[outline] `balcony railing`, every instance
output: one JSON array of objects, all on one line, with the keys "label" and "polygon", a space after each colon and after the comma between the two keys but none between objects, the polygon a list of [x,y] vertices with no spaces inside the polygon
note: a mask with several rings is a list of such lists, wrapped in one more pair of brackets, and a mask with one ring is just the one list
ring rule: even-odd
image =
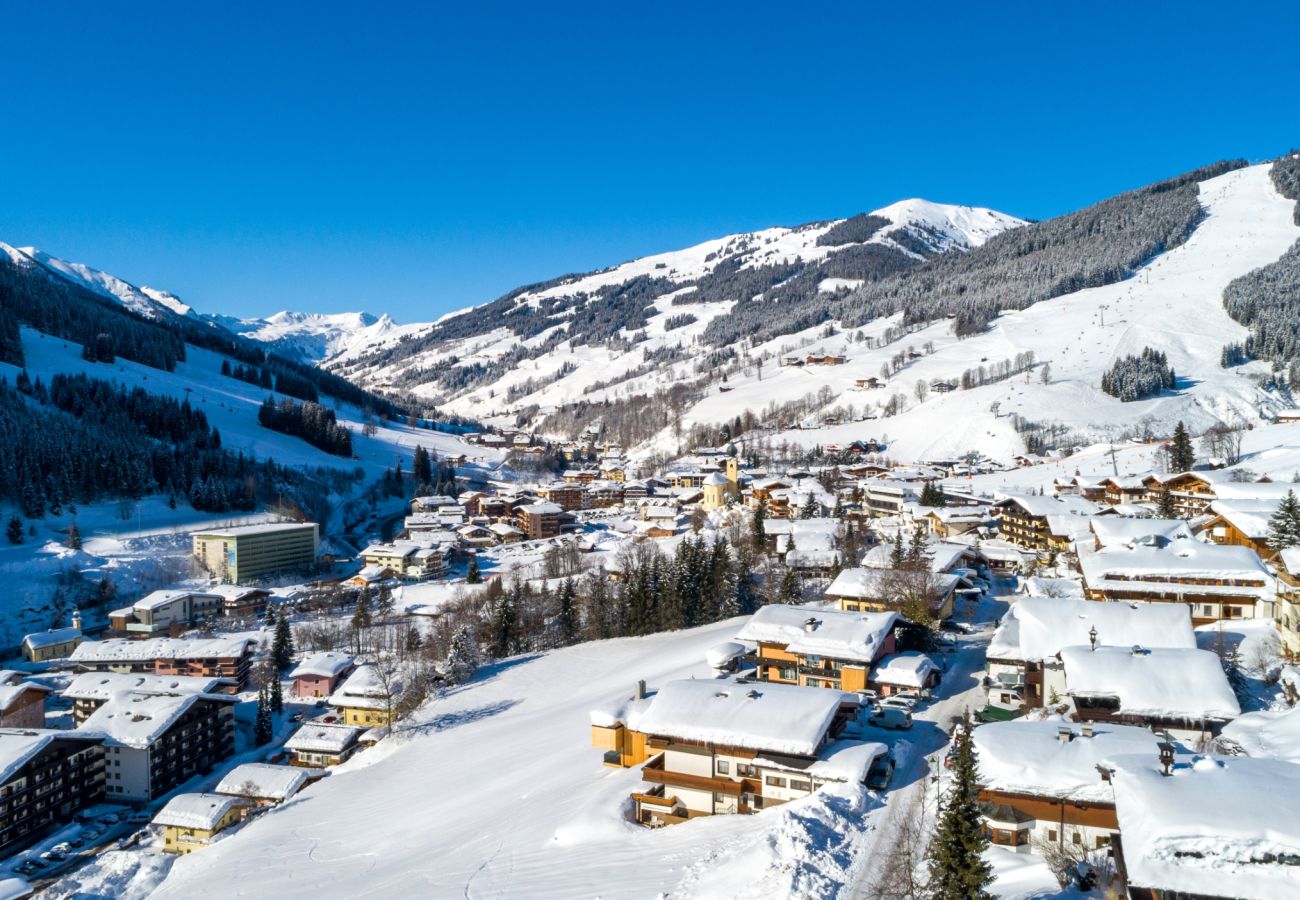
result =
[{"label": "balcony railing", "polygon": [[653,784],[689,788],[740,797],[744,792],[755,793],[761,790],[757,783],[689,774],[665,770],[662,754],[646,764],[642,770],[643,779]]}]

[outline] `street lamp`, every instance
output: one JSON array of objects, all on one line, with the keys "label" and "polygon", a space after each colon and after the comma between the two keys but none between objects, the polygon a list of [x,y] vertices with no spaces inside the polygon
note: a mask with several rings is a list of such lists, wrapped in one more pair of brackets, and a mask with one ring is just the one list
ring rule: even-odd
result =
[{"label": "street lamp", "polygon": [[1090,628],[1089,635],[1092,651],[1095,652],[1098,634],[1096,627],[1094,625]]}]

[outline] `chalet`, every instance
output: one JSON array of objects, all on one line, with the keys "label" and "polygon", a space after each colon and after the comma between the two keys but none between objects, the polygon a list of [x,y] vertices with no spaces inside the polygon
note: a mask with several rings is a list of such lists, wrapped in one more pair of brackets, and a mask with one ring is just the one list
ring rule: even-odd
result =
[{"label": "chalet", "polygon": [[291,696],[316,698],[330,696],[336,691],[341,681],[354,667],[353,659],[346,654],[334,651],[312,652],[304,656],[302,660],[289,674],[292,682]]},{"label": "chalet", "polygon": [[1116,871],[1132,900],[1156,900],[1230,898],[1259,900],[1300,896],[1300,812],[1284,799],[1300,793],[1300,766],[1278,760],[1243,757],[1195,757],[1178,761],[1171,751],[1164,772],[1121,760],[1112,777],[1119,834],[1114,846]]},{"label": "chalet", "polygon": [[0,729],[0,845],[0,853],[8,856],[28,846],[57,827],[71,822],[77,813],[105,800],[105,757],[102,735],[42,729]]},{"label": "chalet", "polygon": [[461,546],[472,550],[478,550],[492,547],[497,544],[496,537],[489,528],[479,525],[466,525],[456,530],[457,539]]},{"label": "chalet", "polygon": [[624,503],[624,490],[623,483],[614,481],[599,481],[591,483],[587,490],[587,501],[590,508],[599,509],[620,506]]},{"label": "chalet", "polygon": [[218,694],[232,693],[238,688],[234,680],[213,677],[177,676],[163,676],[143,673],[88,672],[77,675],[60,696],[73,702],[73,721],[78,728],[98,709],[118,694],[124,692]]},{"label": "chalet", "polygon": [[826,590],[826,599],[836,602],[841,610],[852,612],[901,612],[908,601],[924,599],[936,619],[946,618],[952,614],[954,598],[961,579],[957,574],[901,571],[860,567],[843,569]]},{"label": "chalet", "polygon": [[366,729],[358,726],[310,721],[303,724],[286,742],[284,748],[291,753],[291,765],[312,768],[336,766],[346,761],[359,749],[359,738]]},{"label": "chalet", "polygon": [[1193,624],[1197,626],[1224,619],[1270,618],[1275,597],[1275,581],[1256,554],[1246,547],[1225,546],[1182,540],[1164,547],[1139,544],[1129,547],[1112,547],[1081,555],[1079,562],[1088,599],[1136,602],[1185,604],[1191,607]]},{"label": "chalet", "polygon": [[261,616],[264,612],[273,591],[230,584],[211,585],[204,589],[205,593],[221,596],[221,611],[224,616],[236,617]]},{"label": "chalet", "polygon": [[554,503],[540,502],[520,506],[516,512],[517,518],[515,524],[530,540],[554,537],[560,534],[562,508]]},{"label": "chalet", "polygon": [[1148,729],[1124,725],[1021,720],[986,724],[972,731],[973,745],[979,757],[979,799],[986,832],[993,844],[1026,854],[1036,846],[1074,847],[1089,851],[1109,846],[1118,829],[1110,774],[1117,759],[1146,760],[1154,770],[1159,760],[1159,739]]},{"label": "chalet", "polygon": [[584,468],[586,469],[573,469],[565,470],[562,475],[562,482],[566,484],[575,485],[587,485],[601,477],[598,469]]},{"label": "chalet", "polygon": [[77,730],[86,734],[104,734],[108,766],[107,799],[112,802],[146,802],[166,793],[195,775],[208,772],[215,764],[229,757],[234,751],[234,706],[239,699],[228,695],[189,693],[151,693],[140,691],[120,691],[93,712]]},{"label": "chalet", "polygon": [[496,541],[502,544],[514,543],[521,541],[525,538],[525,532],[506,522],[496,522],[487,526],[488,530],[492,533]]},{"label": "chalet", "polygon": [[10,670],[0,670],[0,728],[5,729],[28,728],[45,728],[45,698],[53,690],[30,681],[23,681],[23,673]]},{"label": "chalet", "polygon": [[225,775],[214,790],[218,794],[239,798],[248,807],[259,807],[277,805],[293,797],[307,783],[307,773],[298,767],[260,763],[244,763],[234,768]]},{"label": "chalet", "polygon": [[1291,547],[1280,552],[1276,560],[1276,573],[1277,597],[1275,606],[1274,619],[1285,653],[1292,658],[1300,656],[1300,547]]},{"label": "chalet", "polygon": [[1136,645],[1130,648],[1112,647],[1067,646],[1060,651],[1066,691],[1080,721],[1132,724],[1163,730],[1180,739],[1204,740],[1216,733],[1221,725],[1240,714],[1240,707],[1224,673],[1220,659],[1211,651],[1192,648],[1147,648]]},{"label": "chalet", "polygon": [[633,502],[644,499],[650,495],[649,487],[645,481],[627,481],[622,484],[624,502]]},{"label": "chalet", "polygon": [[757,677],[765,681],[809,687],[823,687],[846,691],[867,689],[872,665],[894,651],[898,616],[892,612],[858,613],[773,604],[760,607],[736,636],[736,640],[757,644]]},{"label": "chalet", "polygon": [[388,543],[370,544],[359,555],[367,567],[387,568],[399,577],[420,579],[435,578],[446,573],[445,555],[440,541],[422,540],[401,540]]},{"label": "chalet", "polygon": [[815,353],[806,355],[805,362],[809,365],[843,365],[846,361],[846,357],[840,355]]},{"label": "chalet", "polygon": [[395,708],[401,696],[403,686],[399,676],[385,676],[372,665],[361,665],[328,697],[327,703],[341,711],[344,724],[365,727],[389,727],[396,719]]},{"label": "chalet", "polygon": [[992,539],[984,539],[979,542],[979,550],[989,570],[994,574],[1013,575],[1020,572],[1028,562],[1032,561],[1033,556],[1012,543],[1004,540]]},{"label": "chalet", "polygon": [[1215,544],[1247,547],[1264,560],[1271,560],[1277,553],[1268,542],[1269,521],[1279,506],[1279,500],[1231,500],[1221,499],[1213,501],[1207,509],[1209,519],[1198,524],[1197,532],[1207,536]]},{"label": "chalet", "polygon": [[800,576],[823,578],[832,576],[841,565],[841,556],[837,547],[840,524],[835,518],[818,518],[789,520],[790,528],[788,547],[783,558],[785,565]]},{"label": "chalet", "polygon": [[927,509],[924,516],[927,521],[927,530],[938,537],[947,538],[970,534],[977,534],[988,531],[991,525],[991,520],[983,507],[939,507]]},{"label": "chalet", "polygon": [[955,382],[943,380],[935,380],[930,382],[930,389],[936,393],[948,393],[956,390],[958,386]]},{"label": "chalet", "polygon": [[1106,488],[1102,483],[1102,477],[1086,477],[1077,474],[1068,479],[1055,478],[1053,484],[1056,496],[1077,496],[1092,502],[1101,503],[1105,502],[1106,496]]},{"label": "chalet", "polygon": [[467,518],[477,516],[481,514],[480,505],[483,500],[489,496],[489,495],[481,491],[463,491],[456,499],[465,513],[464,514]]},{"label": "chalet", "polygon": [[1041,553],[1071,551],[1076,541],[1089,534],[1089,517],[1099,511],[1097,505],[1076,497],[1057,498],[1042,496],[1017,495],[1005,497],[991,505],[990,513],[999,519],[999,537],[1021,547]]},{"label": "chalet", "polygon": [[1193,649],[1197,646],[1188,610],[1178,605],[1134,605],[1126,603],[1098,603],[1078,597],[1052,597],[1030,596],[1019,599],[1004,616],[986,651],[989,707],[1008,710],[1040,707],[1066,699],[1066,684],[1060,652],[1068,646],[1134,647]]},{"label": "chalet", "polygon": [[882,380],[874,376],[855,379],[852,389],[857,390],[867,390],[883,388],[885,384]]},{"label": "chalet", "polygon": [[185,855],[208,845],[216,834],[241,821],[242,805],[237,797],[215,793],[183,793],[172,797],[154,817],[151,823],[162,827],[164,852]]},{"label": "chalet", "polygon": [[[447,495],[432,495],[413,498],[410,504],[412,513],[428,513],[440,511],[446,508],[459,506],[464,509],[465,495],[454,497]],[[479,492],[467,492],[467,494],[476,494]]]},{"label": "chalet", "polygon": [[1228,479],[1222,474],[1200,471],[1176,473],[1171,475],[1148,475],[1141,479],[1146,489],[1144,498],[1147,503],[1158,503],[1163,493],[1168,490],[1178,518],[1190,519],[1202,514],[1217,497],[1217,486]]},{"label": "chalet", "polygon": [[1106,476],[1099,479],[1095,486],[1100,489],[1099,502],[1110,506],[1141,503],[1148,499],[1151,488],[1151,476]]},{"label": "chalet", "polygon": [[83,638],[80,628],[74,625],[73,627],[53,629],[26,635],[22,643],[22,652],[25,659],[30,662],[36,663],[65,658],[71,655],[81,643]]},{"label": "chalet", "polygon": [[69,660],[84,671],[149,672],[160,675],[187,675],[233,679],[241,686],[246,682],[250,670],[255,642],[252,638],[216,638],[202,639],[152,638],[144,640],[113,639],[85,642],[76,648]]},{"label": "chalet", "polygon": [[620,484],[625,481],[626,473],[626,464],[621,458],[615,457],[607,457],[601,460],[599,471],[599,477],[604,480],[614,482]]},{"label": "chalet", "polygon": [[[839,739],[845,725],[858,709],[838,691],[811,691],[788,685],[707,679],[669,682],[649,699],[635,699],[620,710],[596,710],[592,715],[592,745],[605,750],[607,765],[642,764],[642,777],[651,787],[632,795],[636,821],[654,828],[701,816],[751,813],[802,798],[830,783],[864,783],[873,762],[888,752],[884,744]],[[627,754],[616,745],[621,741],[637,751]]]},{"label": "chalet", "polygon": [[1300,409],[1292,408],[1280,410],[1274,415],[1274,421],[1280,424],[1287,423],[1295,423],[1300,422]]}]

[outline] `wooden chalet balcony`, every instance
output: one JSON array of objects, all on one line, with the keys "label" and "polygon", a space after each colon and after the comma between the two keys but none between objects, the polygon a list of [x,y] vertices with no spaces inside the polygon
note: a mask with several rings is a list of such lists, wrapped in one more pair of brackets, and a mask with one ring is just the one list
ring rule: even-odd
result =
[{"label": "wooden chalet balcony", "polygon": [[637,793],[635,792],[631,795],[633,800],[643,805],[655,806],[670,810],[678,805],[678,799],[672,795],[666,795],[661,786],[659,789],[660,793]]},{"label": "wooden chalet balcony", "polygon": [[664,760],[661,754],[645,764],[642,770],[643,779],[650,783],[670,787],[674,786],[730,795],[738,797],[744,792],[757,793],[762,791],[757,781],[740,781],[668,771],[664,769]]}]

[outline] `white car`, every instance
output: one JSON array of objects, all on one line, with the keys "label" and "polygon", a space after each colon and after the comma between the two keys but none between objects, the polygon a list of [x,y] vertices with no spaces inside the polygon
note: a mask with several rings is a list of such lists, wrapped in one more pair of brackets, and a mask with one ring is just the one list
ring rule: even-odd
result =
[{"label": "white car", "polygon": [[900,709],[909,713],[915,709],[917,702],[911,699],[897,695],[891,695],[880,701],[879,707],[883,709],[888,708]]}]

